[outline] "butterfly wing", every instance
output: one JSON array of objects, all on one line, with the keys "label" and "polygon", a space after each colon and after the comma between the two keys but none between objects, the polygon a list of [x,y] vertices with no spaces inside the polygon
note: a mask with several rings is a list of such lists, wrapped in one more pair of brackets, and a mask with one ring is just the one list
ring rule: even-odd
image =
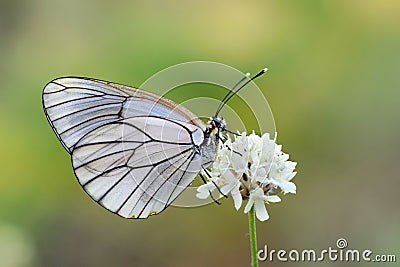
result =
[{"label": "butterfly wing", "polygon": [[60,78],[49,83],[44,89],[43,102],[47,118],[63,145],[71,155],[74,170],[80,184],[93,199],[107,209],[125,218],[144,218],[164,210],[195,178],[202,166],[201,153],[197,147],[204,141],[203,131],[204,125],[193,113],[169,100],[139,89],[97,80],[77,78]]},{"label": "butterfly wing", "polygon": [[205,124],[190,111],[184,107],[177,104],[172,101],[152,93],[139,89],[127,86],[94,79],[74,77],[64,77],[53,80],[46,85],[43,92],[43,105],[45,112],[47,118],[58,138],[70,154],[75,145],[81,138],[94,129],[101,126],[121,119],[138,116],[157,116],[191,123],[203,129],[205,128]]},{"label": "butterfly wing", "polygon": [[192,124],[155,117],[134,117],[106,124],[83,137],[76,145],[72,154],[72,161],[76,176],[87,193],[96,201],[109,210],[127,218],[146,218],[150,215],[161,212],[191,183],[201,169],[202,163],[200,152],[194,148],[193,142],[200,143],[203,139],[203,134],[200,128]]}]

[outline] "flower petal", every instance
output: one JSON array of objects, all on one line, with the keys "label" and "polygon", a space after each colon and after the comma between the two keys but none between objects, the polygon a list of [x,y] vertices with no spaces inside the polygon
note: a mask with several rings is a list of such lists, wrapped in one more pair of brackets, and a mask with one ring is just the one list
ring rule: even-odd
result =
[{"label": "flower petal", "polygon": [[243,203],[242,197],[238,189],[237,192],[232,192],[231,195],[233,199],[235,208],[237,209],[235,210],[239,210],[240,206],[241,208],[242,201]]},{"label": "flower petal", "polygon": [[256,199],[258,200],[255,200],[254,205],[256,216],[260,221],[266,221],[269,217],[268,213],[266,209],[264,201],[260,199]]},{"label": "flower petal", "polygon": [[290,193],[295,194],[296,192],[296,185],[292,182],[283,182],[285,183],[281,183],[279,186],[282,190],[283,191],[285,192],[283,193]]},{"label": "flower petal", "polygon": [[276,203],[281,201],[280,197],[275,195],[270,195],[272,196],[265,196],[265,200],[269,202]]},{"label": "flower petal", "polygon": [[253,205],[254,203],[254,199],[252,198],[250,198],[247,203],[244,210],[244,213],[248,213]]},{"label": "flower petal", "polygon": [[203,185],[202,185],[197,188],[197,192],[196,197],[200,199],[205,199],[209,197],[211,192],[215,189],[216,189],[214,184],[212,183],[208,183]]}]

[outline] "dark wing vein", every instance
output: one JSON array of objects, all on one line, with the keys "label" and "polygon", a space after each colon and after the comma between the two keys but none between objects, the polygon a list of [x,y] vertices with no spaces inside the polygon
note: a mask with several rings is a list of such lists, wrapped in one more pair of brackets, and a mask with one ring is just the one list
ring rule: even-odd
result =
[{"label": "dark wing vein", "polygon": [[[193,150],[191,154],[178,166],[168,178],[164,179],[163,183],[156,189],[154,193],[149,196],[151,201],[155,196],[164,185],[165,183],[169,182],[169,179],[179,171],[185,163],[186,164],[188,160],[189,162],[190,163],[186,166],[184,171],[183,171],[178,183],[174,183],[174,188],[165,204],[164,208],[165,208],[169,205],[169,201],[174,191],[179,184],[182,178],[187,170],[192,159],[196,152]],[[147,206],[148,205],[144,205],[142,209],[140,211],[137,217],[141,217],[142,213],[143,213]],[[139,199],[141,199],[143,195],[144,194],[148,194],[148,193],[144,191],[142,195]],[[173,164],[172,164],[168,167],[170,168],[175,165]],[[156,181],[154,180],[149,186],[149,187]],[[160,174],[165,173],[166,169],[161,173]],[[149,201],[146,203],[148,204],[151,202]],[[132,211],[136,206],[132,208]],[[139,203],[139,202],[140,201],[136,202]]]}]

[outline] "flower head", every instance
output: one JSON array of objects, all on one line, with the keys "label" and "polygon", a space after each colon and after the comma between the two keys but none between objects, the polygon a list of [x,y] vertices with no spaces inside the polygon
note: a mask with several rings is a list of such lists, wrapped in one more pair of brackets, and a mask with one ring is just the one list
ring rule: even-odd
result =
[{"label": "flower head", "polygon": [[223,143],[221,143],[215,160],[211,168],[207,183],[199,187],[197,197],[203,199],[209,197],[211,193],[217,189],[220,193],[220,197],[230,195],[233,199],[235,208],[238,210],[241,206],[244,200],[248,200],[244,210],[245,214],[254,206],[257,218],[261,221],[266,221],[269,217],[266,209],[265,204],[272,202],[279,202],[282,200],[276,195],[281,192],[286,193],[296,193],[296,185],[291,181],[296,174],[294,170],[296,166],[296,162],[289,161],[289,155],[282,152],[282,146],[276,144],[276,138],[271,139],[268,132],[261,137],[253,133],[249,135],[243,133],[235,138],[234,142],[229,138]]}]

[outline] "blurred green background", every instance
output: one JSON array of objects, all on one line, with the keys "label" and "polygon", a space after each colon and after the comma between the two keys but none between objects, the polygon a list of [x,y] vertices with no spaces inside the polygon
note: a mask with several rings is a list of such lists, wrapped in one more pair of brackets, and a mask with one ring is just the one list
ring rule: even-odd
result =
[{"label": "blurred green background", "polygon": [[[223,204],[190,209],[172,207],[148,220],[125,220],[104,210],[85,194],[74,177],[69,157],[52,132],[42,110],[41,95],[44,85],[53,78],[68,75],[88,76],[137,86],[153,74],[171,65],[194,60],[210,60],[230,65],[244,72],[255,72],[266,65],[270,68],[269,74],[256,81],[268,100],[274,114],[280,143],[298,165],[298,174],[294,180],[298,188],[298,194],[283,196],[283,203],[269,205],[270,220],[258,224],[258,244],[261,249],[266,243],[272,249],[324,249],[334,247],[338,238],[346,238],[350,248],[370,249],[376,253],[400,255],[399,170],[400,126],[399,122],[400,86],[400,1],[353,0],[323,1],[142,1],[36,1],[0,1],[0,123],[1,165],[0,188],[0,266],[250,266],[247,216],[235,210],[231,199],[223,200]],[[316,264],[303,262],[304,266],[341,266],[346,264],[326,262]],[[282,266],[286,263],[273,262],[270,266]]]}]

